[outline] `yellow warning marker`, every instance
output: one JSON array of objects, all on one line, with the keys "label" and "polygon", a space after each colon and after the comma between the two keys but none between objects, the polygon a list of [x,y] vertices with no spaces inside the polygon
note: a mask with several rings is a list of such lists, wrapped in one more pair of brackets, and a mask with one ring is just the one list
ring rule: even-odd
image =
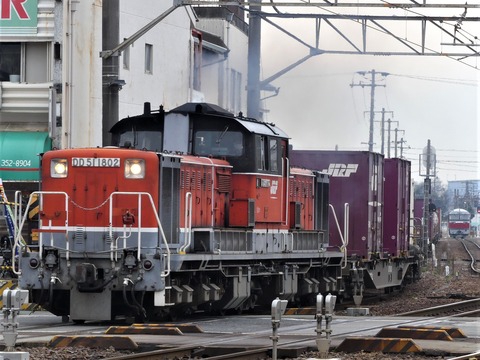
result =
[{"label": "yellow warning marker", "polygon": [[138,348],[138,346],[133,340],[128,337],[118,336],[54,336],[47,345],[52,348],[71,347],[105,348],[112,347],[119,350],[134,350]]},{"label": "yellow warning marker", "polygon": [[135,327],[129,326],[110,326],[105,332],[105,334],[133,334],[156,335],[183,335],[182,331],[175,327],[158,327],[144,326],[140,327],[140,326]]},{"label": "yellow warning marker", "polygon": [[435,329],[413,328],[383,328],[377,333],[376,337],[385,338],[393,338],[391,337],[417,339],[432,340],[453,341],[453,338],[444,330]]},{"label": "yellow warning marker", "polygon": [[316,308],[311,307],[307,307],[305,308],[287,308],[285,311],[284,315],[316,315]]},{"label": "yellow warning marker", "polygon": [[386,338],[364,337],[353,337],[347,338],[336,348],[336,351],[347,352],[347,353],[363,351],[368,352],[399,353],[415,353],[422,352],[422,350],[412,339],[400,338]]},{"label": "yellow warning marker", "polygon": [[180,332],[187,333],[202,333],[204,332],[198,325],[189,323],[181,324],[158,324],[154,323],[150,324],[143,324],[135,323],[130,326],[135,327],[160,327],[177,328],[182,331]]},{"label": "yellow warning marker", "polygon": [[452,338],[468,338],[465,334],[461,329],[453,327],[448,327],[428,326],[399,326],[399,328],[420,329],[439,330],[443,330],[447,332]]}]

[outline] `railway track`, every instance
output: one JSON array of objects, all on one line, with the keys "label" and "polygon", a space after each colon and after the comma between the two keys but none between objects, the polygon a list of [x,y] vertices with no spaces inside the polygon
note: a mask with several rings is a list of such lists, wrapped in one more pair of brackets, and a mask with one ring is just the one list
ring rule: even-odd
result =
[{"label": "railway track", "polygon": [[416,310],[399,314],[396,316],[433,316],[437,317],[444,316],[454,316],[458,317],[467,316],[479,316],[480,312],[480,298],[476,298],[478,299],[474,299],[447,304],[433,307]]},{"label": "railway track", "polygon": [[[199,318],[192,324],[138,324],[130,326],[109,326],[96,323],[74,326],[70,324],[40,325],[22,326],[19,334],[24,346],[35,341],[40,342],[40,335],[44,339],[50,334],[51,343],[55,342],[53,334],[62,334],[80,347],[89,347],[92,354],[95,353],[95,346],[86,346],[82,339],[98,344],[102,340],[128,338],[139,346],[134,353],[127,355],[113,355],[108,359],[135,359],[139,360],[150,359],[159,359],[206,358],[215,360],[220,359],[264,359],[272,356],[272,349],[270,316],[252,316]],[[385,320],[377,321],[368,317],[341,317],[333,320],[334,330],[332,336],[332,346],[336,347],[345,339],[351,337],[361,338],[362,346],[382,346],[388,348],[395,346],[405,348],[417,346],[403,339],[391,337],[387,339],[379,333],[385,330]],[[308,352],[317,352],[316,343],[316,321],[313,317],[294,316],[283,319],[278,346],[278,358],[286,358],[295,359]],[[438,315],[424,319],[398,317],[388,322],[388,328],[398,328],[403,327],[422,329],[427,325],[452,324],[451,315],[442,317]],[[136,327],[149,331],[144,335],[136,331]],[[468,306],[478,306],[479,298],[476,302],[470,301]],[[114,346],[104,342],[103,349],[113,347],[120,350]],[[65,345],[75,352],[74,345]],[[470,323],[470,320],[460,320],[461,323]],[[48,347],[49,352],[56,348]],[[45,344],[49,341],[43,340]]]},{"label": "railway track", "polygon": [[470,258],[470,266],[473,272],[479,274],[480,274],[480,268],[477,267],[477,262],[479,262],[480,260],[480,246],[477,241],[469,239],[459,239],[461,242],[465,250],[468,254]]},{"label": "railway track", "polygon": [[[361,332],[367,331],[377,331],[377,335],[370,337],[357,337],[359,330],[352,330],[332,335],[332,339],[345,338],[336,349],[348,352],[368,351],[375,352],[385,350],[386,353],[393,352],[419,354],[419,358],[423,359],[424,350],[411,339],[437,340],[452,341],[459,338],[464,339],[466,337],[461,330],[454,328],[428,326],[420,324],[424,321],[416,319],[417,320],[401,320],[387,328],[382,325],[360,330]],[[205,339],[197,339],[198,343],[187,346],[181,346],[135,354],[112,357],[108,360],[130,360],[177,359],[181,358],[198,359],[207,358],[211,360],[239,360],[266,359],[272,357],[272,345],[240,349],[240,347],[231,345],[232,338],[228,337],[224,340],[216,339],[210,342]],[[298,359],[307,352],[319,353],[315,347],[305,345],[309,342],[314,342],[317,338],[313,336],[283,342],[276,348],[280,358]],[[242,344],[259,335],[239,334],[237,338],[242,338]]]}]

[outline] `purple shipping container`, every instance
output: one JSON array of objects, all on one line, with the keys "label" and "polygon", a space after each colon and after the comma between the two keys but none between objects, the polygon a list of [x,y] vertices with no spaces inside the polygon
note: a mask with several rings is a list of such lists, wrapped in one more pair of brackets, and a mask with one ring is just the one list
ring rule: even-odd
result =
[{"label": "purple shipping container", "polygon": [[[423,238],[423,228],[424,206],[424,198],[416,198],[414,201],[414,208],[413,212],[414,220],[413,222],[414,226],[414,234],[413,239],[418,244]],[[440,208],[437,208],[433,211],[429,211],[428,222],[428,238],[435,243],[442,237],[441,225],[442,213]]]},{"label": "purple shipping container", "polygon": [[415,220],[420,226],[424,213],[423,215],[424,209],[424,199],[422,198],[415,198],[414,203],[414,214]]},{"label": "purple shipping container", "polygon": [[385,181],[384,210],[384,243],[383,251],[391,256],[403,256],[407,255],[409,247],[410,227],[409,228],[410,212],[411,172],[411,164],[408,160],[395,158],[385,159],[384,170]]},{"label": "purple shipping container", "polygon": [[[328,151],[306,150],[290,150],[290,160],[292,165],[303,167],[328,173],[330,177],[330,203],[334,208],[343,234],[344,207],[347,202],[350,209],[349,214],[350,218],[348,232],[348,256],[357,256],[362,259],[367,260],[384,256],[382,244],[383,236],[382,230],[383,226],[382,206],[384,197],[383,179],[384,175],[384,160],[383,155],[364,151]],[[329,226],[330,246],[342,246],[342,240],[334,217],[330,215]]]}]

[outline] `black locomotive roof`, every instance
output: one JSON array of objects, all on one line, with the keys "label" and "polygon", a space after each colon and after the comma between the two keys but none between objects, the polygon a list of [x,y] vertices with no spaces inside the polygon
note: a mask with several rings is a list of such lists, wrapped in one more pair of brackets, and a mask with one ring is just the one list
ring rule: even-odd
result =
[{"label": "black locomotive roof", "polygon": [[217,105],[209,103],[186,103],[169,111],[172,113],[180,113],[184,114],[191,113],[197,113],[209,115],[219,115],[229,117],[234,117],[234,115],[221,107]]},{"label": "black locomotive roof", "polygon": [[268,135],[272,135],[287,138],[289,136],[286,134],[272,123],[268,123],[250,118],[242,117],[241,115],[237,117],[232,113],[215,104],[207,103],[187,103],[169,111],[172,113],[183,113],[181,114],[193,113],[209,115],[215,115],[230,118],[240,124],[247,130],[253,133]]},{"label": "black locomotive roof", "polygon": [[[273,124],[241,116],[236,117],[234,114],[217,105],[209,103],[186,103],[169,111],[169,113],[192,114],[214,115],[226,118],[236,122],[252,133],[277,136],[285,138],[289,138],[287,134]],[[116,133],[126,129],[131,129],[134,125],[137,129],[142,127],[149,128],[158,126],[163,128],[164,113],[162,109],[154,112],[148,110],[143,114],[125,118],[116,123],[110,130],[111,133]]]},{"label": "black locomotive roof", "polygon": [[163,114],[156,113],[156,114],[152,113],[147,115],[143,114],[137,116],[129,117],[122,119],[113,125],[110,130],[111,133],[116,133],[126,129],[131,129],[134,125],[138,129],[142,128],[149,129],[158,127],[163,129]]}]

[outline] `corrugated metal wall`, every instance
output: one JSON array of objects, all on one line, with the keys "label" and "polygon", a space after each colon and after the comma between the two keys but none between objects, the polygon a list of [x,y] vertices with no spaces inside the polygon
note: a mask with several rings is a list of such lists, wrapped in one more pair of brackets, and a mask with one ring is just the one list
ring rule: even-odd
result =
[{"label": "corrugated metal wall", "polygon": [[52,83],[28,84],[20,83],[2,82],[0,88],[0,111],[5,112],[41,113],[48,113],[49,109],[49,89]]}]

